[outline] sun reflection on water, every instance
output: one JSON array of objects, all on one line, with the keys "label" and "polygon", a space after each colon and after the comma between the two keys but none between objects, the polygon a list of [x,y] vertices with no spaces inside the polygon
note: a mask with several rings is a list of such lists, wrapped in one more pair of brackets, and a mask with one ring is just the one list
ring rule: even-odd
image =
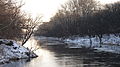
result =
[{"label": "sun reflection on water", "polygon": [[[26,67],[61,67],[59,66],[61,65],[57,64],[56,59],[54,56],[54,53],[52,53],[48,51],[43,49],[39,49],[39,51],[38,49],[36,53],[40,56],[37,58],[33,59],[28,63],[24,66]],[[30,63],[30,64],[29,65],[29,63]],[[32,63],[32,64],[31,65],[31,63]]]},{"label": "sun reflection on water", "polygon": [[47,50],[43,49],[40,48],[40,45],[37,40],[33,37],[31,38],[30,38],[26,44],[24,46],[32,50],[33,52],[34,50],[34,54],[35,52],[38,56],[38,58],[35,58],[33,59],[24,66],[26,67],[61,67],[59,66],[61,65],[57,64],[55,54],[54,53]]}]

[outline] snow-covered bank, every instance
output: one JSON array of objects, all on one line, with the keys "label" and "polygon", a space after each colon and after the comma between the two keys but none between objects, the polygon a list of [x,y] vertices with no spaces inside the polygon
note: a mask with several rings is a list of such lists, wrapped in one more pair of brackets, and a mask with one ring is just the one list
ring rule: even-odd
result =
[{"label": "snow-covered bank", "polygon": [[[14,60],[27,58],[32,57],[30,58],[37,57],[37,55],[28,49],[23,46],[22,46],[18,44],[14,41],[12,40],[0,39],[0,63],[5,63],[11,61],[9,60]],[[29,54],[30,52],[30,56]]]},{"label": "snow-covered bank", "polygon": [[[98,51],[102,51],[116,53],[120,54],[120,39],[119,35],[116,35],[116,36],[112,34],[111,35],[107,36],[109,35],[103,35],[102,42],[101,46],[102,45],[100,48],[100,41],[98,37],[93,37],[91,38],[92,44],[92,48],[98,50]],[[76,37],[68,38],[64,40],[66,44],[67,43],[69,46],[69,48],[79,48],[86,47],[90,47],[90,40],[88,36],[84,37]]]}]

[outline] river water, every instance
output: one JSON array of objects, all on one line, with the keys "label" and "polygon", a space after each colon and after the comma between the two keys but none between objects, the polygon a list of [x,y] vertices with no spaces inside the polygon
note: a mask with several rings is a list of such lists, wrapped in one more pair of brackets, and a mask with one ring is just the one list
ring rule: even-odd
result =
[{"label": "river water", "polygon": [[50,49],[52,48],[48,49],[47,48],[45,49],[40,49],[40,53],[39,57],[32,59],[30,60],[32,61],[27,61],[26,59],[17,61],[13,61],[7,64],[1,65],[0,66],[1,67],[120,67],[120,58],[119,60],[118,56],[115,55],[115,56],[108,53],[107,54],[105,53],[97,53],[93,51],[86,50],[80,49],[66,49],[62,48],[56,49]]},{"label": "river water", "polygon": [[[0,65],[0,67],[120,67],[120,56],[115,54],[108,53],[102,52],[97,52],[93,50],[83,49],[76,49],[64,48],[61,46],[56,46],[59,44],[63,45],[65,43],[61,43],[61,41],[51,38],[43,38],[39,40],[42,41],[44,43],[46,42],[47,46],[45,46],[45,43],[43,46],[43,48],[42,45],[41,46],[42,48],[40,49],[39,49],[37,53],[39,57],[32,59],[29,61],[26,59],[15,61],[11,61],[11,62],[6,64]],[[34,44],[37,42],[35,41],[36,42],[31,41],[27,42],[30,44],[32,42]],[[40,45],[39,41],[38,44]]]}]

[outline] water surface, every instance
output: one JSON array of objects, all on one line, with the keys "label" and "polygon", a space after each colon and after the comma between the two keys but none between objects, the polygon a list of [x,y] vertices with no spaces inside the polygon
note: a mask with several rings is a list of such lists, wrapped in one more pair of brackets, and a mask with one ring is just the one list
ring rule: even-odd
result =
[{"label": "water surface", "polygon": [[31,59],[31,61],[27,61],[26,59],[17,61],[13,61],[10,63],[2,65],[0,65],[0,67],[120,67],[120,61],[119,56],[111,56],[111,54],[107,53],[109,54],[103,53],[97,53],[97,54],[93,51],[87,51],[80,49],[65,49],[61,48],[59,49],[42,49],[40,50],[40,54],[38,58]]}]

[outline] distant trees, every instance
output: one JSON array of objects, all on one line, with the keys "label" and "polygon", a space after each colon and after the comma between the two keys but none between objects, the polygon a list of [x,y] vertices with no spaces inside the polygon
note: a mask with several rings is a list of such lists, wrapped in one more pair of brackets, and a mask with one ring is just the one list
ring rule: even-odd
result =
[{"label": "distant trees", "polygon": [[[50,22],[48,23],[44,23],[46,24],[41,25],[37,32],[37,35],[56,36],[54,37],[62,37],[66,36],[65,37],[74,35],[85,36],[87,35],[91,37],[96,36],[98,36],[101,42],[99,43],[102,43],[101,39],[103,34],[113,34],[120,33],[120,2],[119,2],[112,4],[108,4],[103,7],[101,7],[101,5],[94,0],[71,0],[64,5],[62,7],[56,14],[54,17],[52,17]],[[41,28],[41,27],[47,30],[45,31],[47,32],[45,32],[41,34],[39,31],[44,31]],[[43,27],[45,26],[49,28],[47,28]]]},{"label": "distant trees", "polygon": [[[95,10],[96,10],[100,7],[98,7],[99,4],[94,0],[71,0],[66,3],[67,4],[62,5],[62,8],[57,12],[55,16],[51,18],[51,21],[47,24],[51,24],[48,26],[52,26],[51,29],[52,29],[51,31],[49,30],[50,29],[46,30],[51,32],[48,33],[48,35],[53,36],[57,36],[59,37],[64,36],[79,35],[87,34],[86,31],[87,33],[88,29],[84,28],[87,23],[86,19],[91,15],[92,16]],[[40,32],[40,29],[39,30]]]},{"label": "distant trees", "polygon": [[120,2],[117,2],[117,3],[106,5],[106,10],[102,13],[104,13],[104,22],[105,20],[109,28],[108,31],[111,33],[120,33],[119,30],[120,32]]}]

